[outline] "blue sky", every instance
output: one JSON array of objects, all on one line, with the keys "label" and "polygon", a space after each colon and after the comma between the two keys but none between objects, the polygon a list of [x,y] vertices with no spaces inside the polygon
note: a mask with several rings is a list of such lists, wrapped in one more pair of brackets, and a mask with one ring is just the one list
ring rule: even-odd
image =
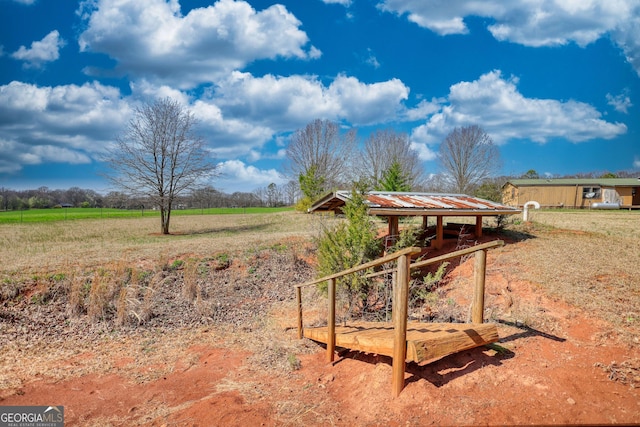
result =
[{"label": "blue sky", "polygon": [[440,172],[437,155],[440,142],[455,127],[476,124],[484,128],[501,150],[504,175],[519,175],[530,169],[549,175],[640,169],[640,0],[533,0],[527,1],[331,0],[245,1],[223,0],[90,0],[84,1],[0,0],[0,186],[16,189],[80,187],[109,190],[99,173],[105,167],[98,158],[126,125],[135,106],[166,95],[180,101],[194,113],[223,175],[211,184],[225,192],[248,191],[288,181],[282,173],[290,134],[317,118],[336,121],[346,129],[355,127],[361,141],[379,127],[407,133],[428,174]]}]

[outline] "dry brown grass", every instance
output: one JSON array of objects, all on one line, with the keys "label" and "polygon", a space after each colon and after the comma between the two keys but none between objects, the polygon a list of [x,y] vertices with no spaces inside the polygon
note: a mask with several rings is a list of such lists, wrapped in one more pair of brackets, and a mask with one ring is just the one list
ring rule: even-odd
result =
[{"label": "dry brown grass", "polygon": [[640,212],[559,212],[536,212],[533,224],[516,227],[519,231],[529,233],[535,237],[523,242],[518,251],[513,251],[511,268],[523,278],[542,288],[552,296],[563,300],[611,323],[615,334],[622,333],[626,341],[637,345],[640,328],[640,276],[637,271],[640,258],[640,230],[637,226],[640,222]]},{"label": "dry brown grass", "polygon": [[259,246],[293,236],[304,236],[313,233],[314,217],[294,212],[285,212],[262,215],[254,214],[179,216],[172,219],[172,236],[157,235],[157,218],[112,219],[88,220],[27,224],[0,224],[0,272],[6,274],[20,274],[46,271],[53,272],[76,267],[96,267],[123,259],[131,263],[154,261],[160,256],[166,259],[174,259],[182,255],[206,256],[215,253]]},{"label": "dry brown grass", "polygon": [[640,238],[640,227],[638,227],[640,220],[640,211],[627,211],[623,210],[615,211],[589,210],[550,211],[546,210],[540,211],[533,210],[529,212],[529,219],[534,222],[564,229],[576,230],[600,234],[605,238],[618,237],[633,239],[637,242]]}]

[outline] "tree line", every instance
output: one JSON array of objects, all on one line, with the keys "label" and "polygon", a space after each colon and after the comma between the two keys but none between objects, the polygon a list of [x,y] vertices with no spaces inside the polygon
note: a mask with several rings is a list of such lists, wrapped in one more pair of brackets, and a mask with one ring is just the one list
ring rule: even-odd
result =
[{"label": "tree line", "polygon": [[[52,189],[45,186],[36,189],[20,190],[14,190],[4,187],[0,187],[0,211],[57,208],[71,207],[82,208],[148,209],[155,209],[154,201],[146,197],[133,195],[120,191],[112,191],[102,194],[92,189],[85,189],[77,187],[66,189]],[[242,207],[270,207],[291,206],[295,204],[297,195],[297,189],[292,193],[291,184],[279,186],[273,183],[266,187],[257,189],[252,192],[242,192],[226,193],[218,190],[211,186],[199,187],[194,189],[175,198],[173,208],[178,209],[186,208],[197,209]]]}]

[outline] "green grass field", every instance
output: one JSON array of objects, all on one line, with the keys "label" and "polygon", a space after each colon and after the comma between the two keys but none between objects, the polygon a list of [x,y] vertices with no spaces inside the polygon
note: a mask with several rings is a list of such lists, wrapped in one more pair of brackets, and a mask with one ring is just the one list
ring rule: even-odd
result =
[{"label": "green grass field", "polygon": [[[0,224],[21,223],[34,223],[60,221],[84,219],[156,217],[159,216],[159,211],[149,210],[130,210],[103,208],[54,208],[50,209],[34,209],[19,211],[12,211],[0,212]],[[289,207],[269,208],[263,207],[251,207],[247,208],[219,208],[197,209],[178,209],[172,210],[172,216],[195,215],[249,214],[258,214],[288,211],[293,209]]]}]

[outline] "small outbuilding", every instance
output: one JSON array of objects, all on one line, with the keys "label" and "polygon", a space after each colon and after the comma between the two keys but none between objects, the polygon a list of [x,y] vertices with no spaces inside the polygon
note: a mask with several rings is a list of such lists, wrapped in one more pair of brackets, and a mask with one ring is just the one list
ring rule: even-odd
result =
[{"label": "small outbuilding", "polygon": [[[367,192],[365,196],[369,214],[386,218],[388,222],[388,236],[393,239],[399,235],[399,217],[421,216],[423,220],[423,229],[427,231],[428,217],[436,217],[436,224],[432,236],[428,239],[433,247],[437,249],[442,248],[445,238],[445,233],[450,234],[460,233],[461,224],[448,224],[445,228],[444,217],[474,217],[473,234],[478,238],[482,236],[482,221],[484,217],[517,214],[522,211],[518,208],[462,194],[419,193],[405,192]],[[338,191],[328,194],[314,203],[308,210],[310,213],[319,212],[328,212],[341,213],[342,208],[351,197],[351,191]]]},{"label": "small outbuilding", "polygon": [[502,188],[502,200],[505,205],[515,207],[521,207],[529,201],[537,201],[542,207],[567,208],[640,208],[640,178],[590,178],[586,179],[516,179],[508,181]]}]

